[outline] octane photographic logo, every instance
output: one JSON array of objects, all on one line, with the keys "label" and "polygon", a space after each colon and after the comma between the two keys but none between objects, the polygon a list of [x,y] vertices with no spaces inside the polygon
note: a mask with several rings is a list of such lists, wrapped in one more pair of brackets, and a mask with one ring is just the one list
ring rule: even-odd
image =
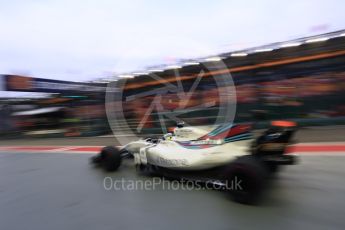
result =
[{"label": "octane photographic logo", "polygon": [[244,191],[242,186],[243,182],[240,178],[235,177],[231,180],[227,181],[211,181],[192,180],[194,181],[184,179],[176,180],[168,180],[164,178],[159,177],[155,177],[143,179],[138,179],[134,180],[122,178],[120,179],[115,179],[108,176],[103,178],[103,188],[107,191],[153,191],[157,190],[170,191],[176,191],[180,190],[184,191],[201,190],[209,190],[232,191]]},{"label": "octane photographic logo", "polygon": [[[185,126],[195,125],[189,122],[201,120],[196,125],[204,125],[207,119],[207,126],[218,125],[233,122],[236,111],[236,91],[232,77],[221,57],[214,57],[204,60],[199,63],[194,63],[188,67],[189,71],[187,72],[183,65],[179,66],[173,66],[169,69],[160,73],[152,71],[147,73],[144,82],[141,76],[129,79],[123,79],[108,83],[106,93],[106,107],[107,119],[115,137],[121,145],[125,145],[130,141],[140,137],[151,135],[146,130],[154,130],[164,134],[168,132],[172,123],[176,124],[180,122],[184,122]],[[208,115],[208,111],[213,111],[212,117]],[[174,106],[168,105],[172,100]],[[192,66],[194,71],[190,70]]]}]

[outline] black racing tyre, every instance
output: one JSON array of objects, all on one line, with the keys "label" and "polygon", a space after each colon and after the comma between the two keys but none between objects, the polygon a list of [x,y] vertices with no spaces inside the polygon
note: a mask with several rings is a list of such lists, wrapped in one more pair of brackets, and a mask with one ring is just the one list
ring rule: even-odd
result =
[{"label": "black racing tyre", "polygon": [[266,167],[269,173],[273,174],[278,173],[280,168],[279,165],[272,163],[266,163]]},{"label": "black racing tyre", "polygon": [[244,156],[238,158],[229,164],[225,173],[226,187],[234,201],[245,204],[254,204],[258,202],[261,198],[262,192],[265,186],[267,175],[267,170],[263,162],[258,158],[252,155]]},{"label": "black racing tyre", "polygon": [[120,151],[116,148],[112,146],[107,146],[102,149],[100,154],[102,159],[103,168],[107,171],[111,172],[112,171],[116,171],[119,167],[121,165],[122,159],[120,153]]},{"label": "black racing tyre", "polygon": [[90,163],[98,166],[99,165],[102,163],[102,158],[100,154],[97,155],[90,158]]}]

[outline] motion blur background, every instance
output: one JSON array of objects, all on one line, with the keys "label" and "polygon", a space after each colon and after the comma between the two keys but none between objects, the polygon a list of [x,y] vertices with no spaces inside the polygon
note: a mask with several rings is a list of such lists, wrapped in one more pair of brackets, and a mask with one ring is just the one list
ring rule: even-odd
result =
[{"label": "motion blur background", "polygon": [[[126,97],[161,88],[167,82],[177,85],[176,76],[177,72],[186,91],[191,88],[201,70],[205,73],[190,99],[185,103],[173,92],[163,94],[161,104],[164,109],[164,121],[168,128],[176,124],[168,115],[183,114],[181,118],[191,125],[213,124],[219,112],[220,87],[215,84],[215,78],[228,74],[232,76],[236,89],[235,93],[237,106],[235,123],[253,122],[257,128],[266,127],[270,120],[285,119],[297,121],[300,126],[337,125],[345,123],[344,87],[345,69],[345,27],[341,1],[294,1],[281,5],[273,1],[238,3],[219,1],[213,3],[201,1],[166,3],[135,1],[130,3],[105,1],[84,3],[27,1],[20,3],[2,3],[0,48],[1,52],[0,134],[2,138],[84,136],[111,134],[104,107],[116,107],[117,102],[105,105],[105,92],[108,82],[124,83],[123,92]],[[118,125],[117,129],[127,129],[144,134],[162,133],[158,111],[154,110],[142,120],[155,95],[147,95],[128,101],[122,98],[125,126]],[[221,68],[213,69],[206,66],[219,62],[224,64]],[[212,105],[194,112],[189,109],[205,104]]]}]

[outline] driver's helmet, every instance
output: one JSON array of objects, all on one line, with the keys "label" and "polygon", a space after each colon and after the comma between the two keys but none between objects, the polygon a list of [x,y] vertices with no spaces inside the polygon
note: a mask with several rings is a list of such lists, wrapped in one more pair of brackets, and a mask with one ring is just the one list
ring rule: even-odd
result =
[{"label": "driver's helmet", "polygon": [[177,123],[177,128],[183,128],[185,124],[183,121],[181,121]]},{"label": "driver's helmet", "polygon": [[173,136],[173,134],[172,133],[168,133],[164,135],[163,138],[165,140],[172,140]]}]

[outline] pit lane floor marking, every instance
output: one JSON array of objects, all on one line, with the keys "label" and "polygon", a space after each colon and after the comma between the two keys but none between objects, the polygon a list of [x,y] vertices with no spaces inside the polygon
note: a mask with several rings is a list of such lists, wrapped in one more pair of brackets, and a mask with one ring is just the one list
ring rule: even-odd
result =
[{"label": "pit lane floor marking", "polygon": [[[287,149],[287,154],[315,155],[345,155],[345,142],[327,142],[322,143],[301,143],[289,146]],[[0,146],[0,151],[5,152],[17,152],[40,153],[52,153],[56,152],[67,153],[79,153],[92,154],[97,153],[101,150],[103,146]]]},{"label": "pit lane floor marking", "polygon": [[329,144],[319,144],[321,143],[315,144],[309,144],[303,143],[305,144],[300,144],[292,145],[287,148],[287,153],[294,153],[298,152],[299,153],[308,155],[312,154],[314,155],[315,154],[319,155],[320,154],[324,155],[335,154],[340,155],[345,154],[345,144],[338,144],[340,143],[334,144],[335,143]]}]

